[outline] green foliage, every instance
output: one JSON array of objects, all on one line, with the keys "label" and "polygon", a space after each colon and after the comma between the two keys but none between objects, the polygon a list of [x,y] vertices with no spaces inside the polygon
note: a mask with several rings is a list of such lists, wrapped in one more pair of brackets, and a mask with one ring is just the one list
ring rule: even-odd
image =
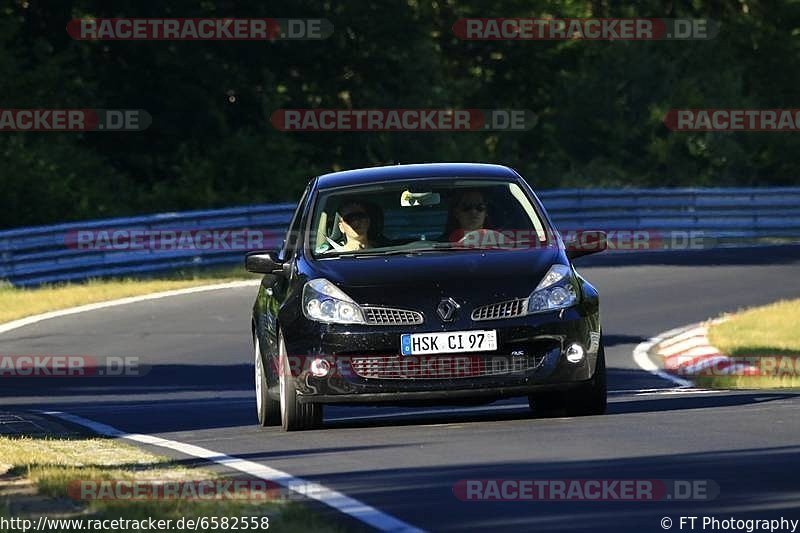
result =
[{"label": "green foliage", "polygon": [[[0,89],[5,107],[143,108],[153,116],[153,125],[142,133],[0,133],[1,228],[136,213],[295,200],[310,176],[328,171],[396,162],[452,161],[490,161],[514,165],[538,187],[797,185],[798,133],[672,133],[661,122],[669,108],[794,108],[800,79],[800,3],[791,1],[723,0],[708,3],[644,0],[633,6],[598,0],[409,0],[295,1],[253,2],[177,0],[147,4],[131,0],[110,3],[97,0],[15,1],[0,9]],[[96,17],[314,17],[330,19],[336,31],[326,41],[228,42],[84,42],[71,40],[64,29],[69,18]],[[450,30],[457,19],[470,16],[543,17],[693,17],[719,20],[722,28],[718,38],[706,41],[607,42],[461,41]],[[525,108],[538,114],[537,127],[525,132],[397,133],[279,132],[268,121],[276,108]]]}]

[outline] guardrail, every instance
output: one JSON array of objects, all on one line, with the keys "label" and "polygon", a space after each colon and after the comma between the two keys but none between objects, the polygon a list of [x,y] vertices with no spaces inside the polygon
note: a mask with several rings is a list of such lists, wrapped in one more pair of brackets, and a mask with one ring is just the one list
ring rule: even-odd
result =
[{"label": "guardrail", "polygon": [[[240,262],[244,253],[241,249],[175,250],[82,250],[67,245],[71,235],[78,230],[106,229],[179,230],[258,230],[275,235],[277,245],[294,209],[294,204],[277,204],[120,218],[0,231],[0,278],[18,286],[24,286],[108,276],[139,274],[191,267],[234,264]],[[576,189],[543,191],[538,194],[559,229],[650,230],[659,231],[700,232],[722,245],[760,241],[767,239],[800,240],[800,187],[780,188],[658,189]]]}]

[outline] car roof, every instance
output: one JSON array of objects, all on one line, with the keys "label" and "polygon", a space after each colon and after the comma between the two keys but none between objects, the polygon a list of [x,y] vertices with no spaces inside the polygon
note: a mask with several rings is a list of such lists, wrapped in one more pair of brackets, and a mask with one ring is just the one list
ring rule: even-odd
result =
[{"label": "car roof", "polygon": [[519,175],[512,169],[503,165],[472,163],[428,163],[424,164],[412,164],[385,166],[350,170],[326,174],[318,177],[317,188],[327,188],[413,178],[455,177],[477,177],[491,179],[518,179]]}]

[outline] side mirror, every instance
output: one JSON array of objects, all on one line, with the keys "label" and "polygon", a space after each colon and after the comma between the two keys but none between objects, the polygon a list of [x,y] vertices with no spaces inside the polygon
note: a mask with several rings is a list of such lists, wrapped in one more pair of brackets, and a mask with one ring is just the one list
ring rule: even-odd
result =
[{"label": "side mirror", "polygon": [[245,261],[245,267],[247,271],[255,273],[268,274],[284,274],[284,267],[286,263],[283,262],[274,257],[275,254],[271,252],[252,252],[247,254]]},{"label": "side mirror", "polygon": [[607,235],[605,231],[588,230],[577,232],[577,235],[572,239],[565,241],[565,248],[567,256],[570,260],[583,256],[603,251],[607,249]]}]

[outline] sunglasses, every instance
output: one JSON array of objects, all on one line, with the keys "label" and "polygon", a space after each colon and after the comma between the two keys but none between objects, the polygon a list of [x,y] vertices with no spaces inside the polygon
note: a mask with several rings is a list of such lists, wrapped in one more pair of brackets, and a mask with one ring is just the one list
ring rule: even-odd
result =
[{"label": "sunglasses", "polygon": [[342,220],[349,225],[357,221],[368,219],[369,217],[367,213],[360,211],[356,211],[358,212],[353,212],[341,215]]},{"label": "sunglasses", "polygon": [[485,212],[487,208],[486,204],[482,203],[476,204],[465,204],[459,207],[459,211],[465,212],[472,211]]}]

